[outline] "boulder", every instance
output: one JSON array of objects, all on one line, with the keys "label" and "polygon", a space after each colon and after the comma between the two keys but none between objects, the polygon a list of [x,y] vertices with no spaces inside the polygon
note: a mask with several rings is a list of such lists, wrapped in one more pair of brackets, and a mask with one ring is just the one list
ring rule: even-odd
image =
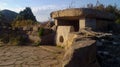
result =
[{"label": "boulder", "polygon": [[97,49],[96,51],[96,45],[94,40],[87,40],[83,41],[79,41],[79,43],[76,42],[72,44],[74,45],[70,46],[72,47],[67,49],[63,59],[63,64],[64,62],[63,67],[100,67],[99,63],[97,61],[96,57],[96,53]]}]

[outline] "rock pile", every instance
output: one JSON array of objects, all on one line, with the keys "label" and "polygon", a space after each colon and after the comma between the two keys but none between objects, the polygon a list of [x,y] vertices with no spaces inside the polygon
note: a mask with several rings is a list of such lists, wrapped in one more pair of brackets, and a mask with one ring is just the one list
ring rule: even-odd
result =
[{"label": "rock pile", "polygon": [[105,34],[103,34],[99,36],[97,36],[97,40],[96,44],[98,49],[97,52],[98,59],[100,63],[101,67],[120,67],[120,52],[119,54],[120,48],[120,35],[111,34],[109,33],[110,34],[107,33]]}]

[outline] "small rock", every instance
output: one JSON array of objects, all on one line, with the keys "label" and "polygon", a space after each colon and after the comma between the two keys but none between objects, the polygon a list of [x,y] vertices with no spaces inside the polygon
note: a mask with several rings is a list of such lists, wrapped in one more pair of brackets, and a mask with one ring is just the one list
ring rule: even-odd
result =
[{"label": "small rock", "polygon": [[117,45],[115,44],[119,44],[116,42],[112,42],[112,44]]},{"label": "small rock", "polygon": [[102,46],[104,44],[102,42],[98,41],[96,43],[97,46]]},{"label": "small rock", "polygon": [[102,39],[100,40],[103,42],[106,40]]},{"label": "small rock", "polygon": [[108,55],[109,55],[109,52],[105,51],[104,50],[103,54]]}]

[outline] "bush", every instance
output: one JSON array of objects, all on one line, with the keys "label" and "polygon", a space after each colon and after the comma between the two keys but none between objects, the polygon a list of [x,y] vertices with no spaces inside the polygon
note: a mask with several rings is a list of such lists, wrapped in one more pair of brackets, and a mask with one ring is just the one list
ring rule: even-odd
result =
[{"label": "bush", "polygon": [[15,36],[17,37],[12,37],[9,39],[9,43],[13,45],[22,45],[26,43],[27,41],[25,40],[27,39],[22,36]]},{"label": "bush", "polygon": [[28,42],[28,39],[16,33],[12,32],[9,34],[7,34],[3,33],[5,34],[0,34],[0,41],[6,44],[15,45],[23,45]]},{"label": "bush", "polygon": [[36,42],[35,41],[34,46],[39,46],[40,45],[40,41]]},{"label": "bush", "polygon": [[2,37],[4,38],[0,38],[3,43],[8,43],[9,41],[10,40],[6,37]]},{"label": "bush", "polygon": [[37,22],[30,20],[17,20],[15,21],[11,24],[13,28],[14,27],[20,27],[29,26],[37,24]]},{"label": "bush", "polygon": [[39,33],[39,37],[43,36],[44,30],[43,28],[40,28],[38,32]]},{"label": "bush", "polygon": [[9,42],[9,38],[7,34],[0,34],[0,41],[4,43],[8,43]]},{"label": "bush", "polygon": [[17,37],[15,38],[10,38],[9,44],[10,43],[12,45],[19,45],[20,43],[19,38]]}]

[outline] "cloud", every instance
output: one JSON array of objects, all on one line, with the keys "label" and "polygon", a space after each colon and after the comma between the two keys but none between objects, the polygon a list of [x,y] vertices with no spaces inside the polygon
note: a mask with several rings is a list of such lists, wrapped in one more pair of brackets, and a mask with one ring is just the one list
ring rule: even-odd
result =
[{"label": "cloud", "polygon": [[[44,6],[35,7],[31,7],[32,11],[36,17],[37,20],[41,22],[49,20],[47,19],[50,18],[50,14],[53,10],[54,11],[66,8],[66,6],[64,5],[60,7],[57,5],[42,5]],[[25,9],[25,7],[22,7],[18,8],[5,8],[13,11],[14,11],[18,13],[23,10]]]},{"label": "cloud", "polygon": [[60,10],[66,8],[66,5],[64,5],[60,7],[57,5],[44,5],[46,6],[37,7],[33,7],[32,10],[38,21],[45,21],[49,19],[50,17],[50,13],[53,11]]},{"label": "cloud", "polygon": [[5,3],[1,3],[5,6],[9,5],[6,3]]},{"label": "cloud", "polygon": [[0,2],[0,9],[2,9],[8,5],[8,4],[4,2]]},{"label": "cloud", "polygon": [[57,6],[53,5],[44,5],[46,6],[34,7],[33,6],[33,10],[39,9],[40,10],[44,10],[53,9],[57,9]]}]

